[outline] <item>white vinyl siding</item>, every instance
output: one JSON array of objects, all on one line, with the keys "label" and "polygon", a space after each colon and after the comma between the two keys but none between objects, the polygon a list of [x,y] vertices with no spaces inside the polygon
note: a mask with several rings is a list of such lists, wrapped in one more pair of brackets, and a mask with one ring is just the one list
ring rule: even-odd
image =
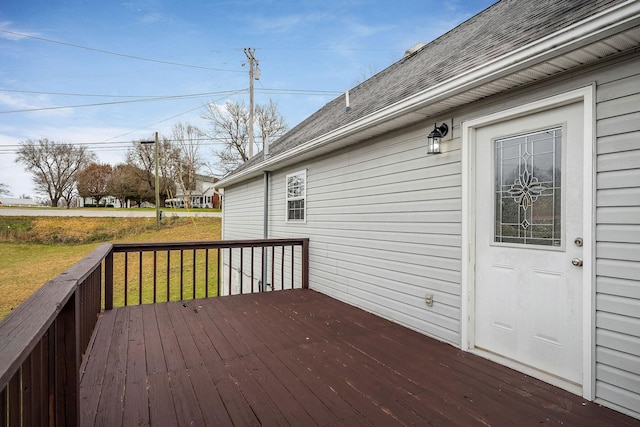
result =
[{"label": "white vinyl siding", "polygon": [[224,194],[223,223],[225,240],[248,239],[258,239],[263,237],[263,201],[264,195],[262,178],[257,178],[252,180],[230,188],[225,189]]},{"label": "white vinyl siding", "polygon": [[[272,237],[308,236],[310,240],[310,284],[312,288],[412,328],[457,345],[459,340],[460,276],[461,191],[459,142],[448,140],[445,150],[452,150],[437,157],[426,155],[424,130],[420,128],[410,132],[371,141],[340,153],[273,174],[272,200],[269,220]],[[307,224],[283,224],[280,207],[285,201],[285,176],[301,167],[307,168]],[[433,294],[436,302],[432,308],[423,303],[427,293]]]},{"label": "white vinyl siding", "polygon": [[640,60],[635,58],[613,72],[604,73],[598,81],[596,96],[597,127],[596,230],[596,401],[640,418],[640,326]]}]

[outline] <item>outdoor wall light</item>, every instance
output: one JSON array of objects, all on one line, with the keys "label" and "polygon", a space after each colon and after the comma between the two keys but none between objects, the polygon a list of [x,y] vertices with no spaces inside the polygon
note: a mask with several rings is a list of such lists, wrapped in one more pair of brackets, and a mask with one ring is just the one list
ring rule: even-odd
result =
[{"label": "outdoor wall light", "polygon": [[441,154],[441,139],[448,134],[448,127],[446,123],[442,123],[438,128],[437,123],[436,123],[433,130],[429,133],[427,143],[427,154]]}]

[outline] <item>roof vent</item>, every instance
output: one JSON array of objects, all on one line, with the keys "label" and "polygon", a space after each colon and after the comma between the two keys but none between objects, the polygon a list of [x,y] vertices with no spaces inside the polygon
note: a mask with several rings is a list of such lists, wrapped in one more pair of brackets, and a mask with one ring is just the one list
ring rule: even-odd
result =
[{"label": "roof vent", "polygon": [[406,58],[412,55],[422,48],[422,47],[426,46],[426,43],[422,42],[418,42],[420,43],[417,43],[405,51],[403,58]]}]

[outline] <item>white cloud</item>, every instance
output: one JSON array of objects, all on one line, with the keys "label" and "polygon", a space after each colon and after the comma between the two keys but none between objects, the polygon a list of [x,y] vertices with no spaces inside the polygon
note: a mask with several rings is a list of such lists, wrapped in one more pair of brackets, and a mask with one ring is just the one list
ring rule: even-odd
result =
[{"label": "white cloud", "polygon": [[10,21],[0,21],[0,38],[8,40],[19,40],[29,36],[38,36],[38,33],[28,31],[15,28],[13,28],[13,23]]},{"label": "white cloud", "polygon": [[35,117],[39,117],[54,118],[58,119],[63,118],[71,118],[74,114],[74,108],[56,108],[48,109],[51,107],[56,107],[56,104],[53,104],[49,96],[40,94],[19,94],[0,91],[0,113],[3,113],[2,116],[7,117],[13,114],[20,114],[21,111],[27,112]]}]

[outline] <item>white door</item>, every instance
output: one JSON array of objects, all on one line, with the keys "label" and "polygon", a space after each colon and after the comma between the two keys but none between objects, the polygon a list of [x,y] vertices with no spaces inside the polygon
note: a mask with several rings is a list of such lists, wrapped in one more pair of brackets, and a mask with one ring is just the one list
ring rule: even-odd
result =
[{"label": "white door", "polygon": [[583,337],[582,272],[580,265],[583,252],[580,241],[583,228],[583,103],[576,103],[477,128],[476,138],[475,197],[476,208],[475,231],[475,283],[474,300],[475,316],[473,335],[474,347],[509,362],[511,366],[548,381],[550,377],[558,380],[553,382],[578,393],[582,384],[582,341]]}]

